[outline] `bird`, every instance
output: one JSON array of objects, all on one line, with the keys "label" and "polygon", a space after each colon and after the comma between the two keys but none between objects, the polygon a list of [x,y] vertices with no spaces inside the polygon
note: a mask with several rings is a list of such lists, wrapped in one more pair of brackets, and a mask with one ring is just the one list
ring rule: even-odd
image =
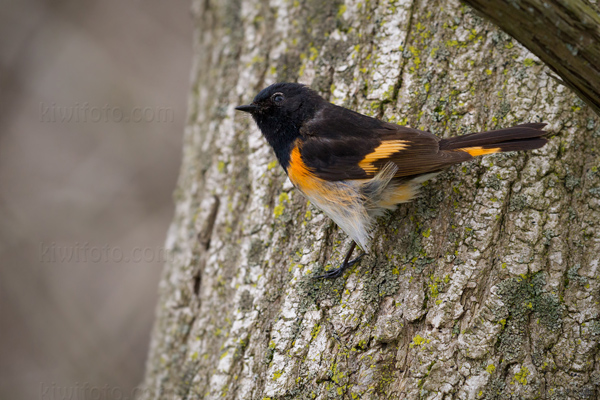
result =
[{"label": "bird", "polygon": [[[314,205],[320,209],[336,223],[353,241],[340,267],[330,270],[315,278],[338,278],[348,268],[358,262],[369,250],[376,219],[399,204],[408,202],[416,197],[422,184],[450,166],[468,161],[480,156],[503,152],[539,149],[547,143],[547,132],[542,129],[546,123],[524,123],[508,128],[468,134],[447,138],[440,138],[432,133],[383,121],[328,102],[318,92],[303,84],[282,82],[270,85],[259,92],[250,104],[238,106],[234,109],[250,114],[268,143],[272,148],[279,163],[294,186]],[[363,252],[358,258],[350,259],[358,243]]]}]

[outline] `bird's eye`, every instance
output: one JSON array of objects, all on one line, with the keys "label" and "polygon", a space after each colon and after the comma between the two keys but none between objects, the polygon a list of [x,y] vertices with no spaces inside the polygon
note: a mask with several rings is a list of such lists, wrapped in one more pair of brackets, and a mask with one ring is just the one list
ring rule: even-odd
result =
[{"label": "bird's eye", "polygon": [[282,93],[276,93],[272,95],[272,100],[276,103],[281,103],[284,99],[284,97]]}]

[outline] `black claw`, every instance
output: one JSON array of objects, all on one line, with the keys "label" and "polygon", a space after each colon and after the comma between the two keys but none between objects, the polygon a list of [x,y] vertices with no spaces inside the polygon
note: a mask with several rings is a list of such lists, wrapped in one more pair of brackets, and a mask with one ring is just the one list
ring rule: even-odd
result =
[{"label": "black claw", "polygon": [[366,254],[365,252],[354,259],[347,263],[349,267],[359,262]]},{"label": "black claw", "polygon": [[328,271],[324,274],[319,276],[314,277],[314,279],[319,279],[323,278],[328,279],[334,279],[342,275],[345,270],[357,263],[366,255],[364,253],[352,260],[348,261],[353,251],[357,244],[353,242],[353,243],[344,260],[342,264],[339,268]]},{"label": "black claw", "polygon": [[343,264],[338,268],[331,270],[327,271],[325,274],[318,276],[315,277],[315,279],[319,279],[323,278],[328,279],[333,279],[338,277],[342,275],[344,271],[358,262],[363,258],[365,254],[363,253],[358,257],[350,261]]},{"label": "black claw", "polygon": [[339,277],[343,272],[345,268],[341,267],[336,269],[328,271],[325,274],[314,277],[314,279],[323,279],[321,278],[328,279],[333,279]]}]

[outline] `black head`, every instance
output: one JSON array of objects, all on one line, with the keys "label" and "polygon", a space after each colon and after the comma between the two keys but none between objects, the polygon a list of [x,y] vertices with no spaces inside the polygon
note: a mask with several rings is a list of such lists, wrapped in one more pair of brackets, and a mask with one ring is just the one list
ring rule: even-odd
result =
[{"label": "black head", "polygon": [[300,134],[300,129],[305,122],[311,119],[320,108],[327,102],[317,93],[306,86],[295,83],[276,83],[264,89],[256,96],[251,104],[235,107],[238,110],[250,113],[265,137],[276,153],[282,166],[287,167],[287,159],[294,141]]}]

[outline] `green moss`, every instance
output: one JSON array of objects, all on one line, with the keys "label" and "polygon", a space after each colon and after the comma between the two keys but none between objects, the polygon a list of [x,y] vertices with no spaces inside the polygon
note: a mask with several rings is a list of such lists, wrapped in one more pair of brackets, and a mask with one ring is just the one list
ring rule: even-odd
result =
[{"label": "green moss", "polygon": [[222,359],[226,357],[228,353],[229,350],[225,350],[220,356],[220,359]]},{"label": "green moss", "polygon": [[279,370],[275,372],[274,373],[272,379],[273,381],[274,379],[274,381],[278,379],[282,376],[283,372],[283,370]]},{"label": "green moss", "polygon": [[317,324],[312,328],[311,335],[312,339],[315,339],[318,335],[321,329],[321,325]]},{"label": "green moss", "polygon": [[285,208],[284,203],[289,201],[289,197],[287,193],[284,192],[280,194],[279,199],[279,203],[274,209],[274,214],[275,218],[277,218],[281,217]]},{"label": "green moss", "polygon": [[528,382],[526,378],[526,377],[530,375],[530,373],[527,367],[525,366],[521,366],[521,368],[519,372],[514,375],[513,380],[514,381],[518,382],[522,385],[526,385]]},{"label": "green moss", "polygon": [[409,346],[410,347],[420,346],[424,344],[430,343],[430,339],[428,339],[424,338],[419,335],[416,335],[413,339]]},{"label": "green moss", "polygon": [[269,345],[266,350],[263,360],[263,362],[267,365],[269,365],[271,362],[274,356],[275,350],[275,345],[274,341],[270,341]]},{"label": "green moss", "polygon": [[498,285],[498,293],[505,305],[509,317],[498,322],[505,325],[500,337],[499,348],[504,354],[504,360],[508,362],[521,361],[526,352],[524,348],[528,322],[530,316],[537,318],[544,327],[552,331],[559,330],[562,326],[562,316],[564,308],[555,294],[545,292],[543,288],[545,284],[545,273],[541,272],[531,276],[514,277],[503,281]]},{"label": "green moss", "polygon": [[339,384],[341,379],[345,377],[345,373],[339,370],[338,369],[338,364],[334,362],[330,370],[331,380],[337,384]]}]

